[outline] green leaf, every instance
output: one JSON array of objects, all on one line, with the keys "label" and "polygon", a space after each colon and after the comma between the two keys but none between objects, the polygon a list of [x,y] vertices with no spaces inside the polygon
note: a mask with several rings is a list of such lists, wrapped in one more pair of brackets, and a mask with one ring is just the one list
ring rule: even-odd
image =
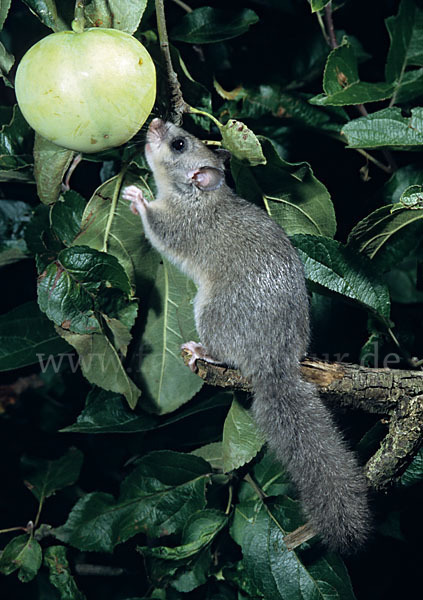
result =
[{"label": "green leaf", "polygon": [[188,519],[185,525],[182,535],[182,545],[175,547],[169,547],[161,546],[152,548],[146,547],[137,548],[146,556],[153,557],[167,561],[183,561],[193,556],[206,546],[210,544],[220,530],[224,527],[227,522],[227,516],[216,510],[205,509],[193,513]]},{"label": "green leaf", "polygon": [[30,222],[26,225],[24,233],[25,240],[29,251],[33,254],[36,260],[37,271],[40,275],[57,255],[63,247],[62,243],[58,239],[50,225],[50,207],[42,204],[38,204],[34,211]]},{"label": "green leaf", "polygon": [[[413,304],[423,302],[423,292],[420,288],[419,281],[420,262],[412,253],[418,246],[422,238],[423,229],[420,222],[416,237],[413,235],[414,245],[411,250],[411,256],[408,256],[400,262],[393,263],[392,267],[386,275],[386,281],[389,287],[392,301],[405,304]],[[396,363],[400,362],[399,355],[393,354],[397,358]],[[390,360],[391,365],[394,360]],[[418,237],[418,240],[414,239]]]},{"label": "green leaf", "polygon": [[341,126],[348,118],[346,114],[343,116],[339,114],[340,108],[337,113],[312,106],[309,102],[309,95],[294,92],[288,93],[278,84],[265,84],[255,87],[242,89],[236,103],[235,111],[238,118],[252,118],[257,119],[268,114],[281,119],[289,119],[289,123],[321,130],[338,132]]},{"label": "green leaf", "polygon": [[66,555],[67,551],[65,547],[56,545],[47,548],[44,555],[44,565],[49,569],[49,581],[59,592],[61,600],[85,600],[86,598],[84,594],[78,589],[70,570],[69,564]]},{"label": "green leaf", "polygon": [[404,191],[398,203],[382,207],[371,213],[357,224],[351,231],[348,240],[348,245],[369,257],[372,260],[376,259],[380,267],[387,269],[395,265],[412,251],[420,242],[423,231],[423,204],[421,200],[423,196],[423,186],[411,186]]},{"label": "green leaf", "polygon": [[71,276],[58,261],[49,265],[41,275],[38,282],[38,300],[40,309],[55,323],[73,331],[82,333],[100,331],[101,327],[93,311],[93,302],[91,296],[80,283]]},{"label": "green leaf", "polygon": [[360,365],[373,368],[379,366],[377,362],[379,350],[382,346],[384,338],[383,334],[375,328],[368,325],[368,328],[371,332],[369,336],[364,344],[360,350]]},{"label": "green leaf", "polygon": [[[140,373],[146,390],[152,403],[152,409],[158,413],[167,413],[173,411],[193,397],[201,388],[203,384],[202,380],[183,364],[180,354],[181,344],[194,338],[196,334],[192,305],[192,301],[195,294],[195,285],[174,266],[165,259],[158,269],[155,285],[155,294],[150,297],[146,326],[143,336],[143,350],[144,354],[140,367]],[[175,381],[178,381],[178,394],[175,393]]]},{"label": "green leaf", "polygon": [[297,504],[288,498],[282,498],[275,501],[268,501],[265,506],[260,502],[247,502],[237,505],[231,533],[236,542],[241,546],[243,557],[242,561],[247,574],[256,588],[267,598],[278,600],[304,600],[308,598],[317,598],[327,600],[355,600],[348,574],[340,558],[335,555],[326,555],[317,559],[310,565],[300,559],[297,552],[287,551],[283,538],[287,530],[292,530],[298,522]]},{"label": "green leaf", "polygon": [[407,58],[407,64],[415,66],[423,66],[423,52],[422,48],[423,36],[423,11],[420,7],[415,12],[412,32],[412,36],[408,47]]},{"label": "green leaf", "polygon": [[122,267],[114,256],[94,250],[88,247],[74,246],[60,251],[57,260],[49,265],[39,278],[38,283],[38,299],[40,308],[56,324],[75,333],[83,333],[99,332],[101,328],[97,317],[94,313],[94,295],[100,290],[106,287],[120,290],[125,294],[130,294],[130,287],[128,279]]},{"label": "green leaf", "polygon": [[95,333],[82,335],[57,328],[58,333],[77,351],[79,356],[78,363],[84,376],[90,382],[106,390],[118,393],[124,395],[130,407],[135,408],[141,392],[129,377],[122,363],[116,350],[105,335]]},{"label": "green leaf", "polygon": [[33,133],[23,117],[17,105],[14,105],[12,113],[9,122],[3,125],[0,130],[0,180],[6,181],[11,180],[13,181],[15,173],[21,174],[32,166],[32,147]]},{"label": "green leaf", "polygon": [[70,246],[76,235],[80,232],[82,216],[86,205],[86,201],[81,195],[74,191],[66,191],[52,207],[50,215],[50,219],[51,225],[55,233],[65,246]]},{"label": "green leaf", "polygon": [[202,585],[206,583],[210,576],[210,570],[213,566],[213,558],[210,547],[202,550],[192,559],[187,567],[179,570],[171,580],[171,586],[180,592],[187,593],[192,591]]},{"label": "green leaf", "polygon": [[237,192],[246,199],[260,203],[263,201],[269,215],[290,235],[305,233],[333,236],[336,230],[336,223],[334,209],[328,192],[324,185],[315,177],[308,163],[288,163],[280,157],[270,140],[261,137],[263,152],[267,161],[266,165],[260,165],[251,169],[233,160],[233,175],[237,185]]},{"label": "green leaf", "polygon": [[57,460],[49,460],[38,458],[23,456],[21,460],[21,465],[26,487],[32,492],[39,502],[42,502],[57,491],[75,483],[78,479],[83,460],[83,455],[81,451],[75,448],[70,448],[67,453]]},{"label": "green leaf", "polygon": [[24,237],[24,227],[30,220],[31,212],[31,207],[23,201],[3,200],[0,200],[0,267],[16,262],[27,257],[28,253]]},{"label": "green leaf", "polygon": [[[263,597],[259,590],[252,582],[248,575],[243,562],[239,560],[237,563],[224,567],[224,576],[226,581],[234,586],[238,593],[237,599],[247,597],[255,600],[263,598]],[[243,596],[239,596],[239,592],[243,592]],[[229,600],[233,600],[231,596]]]},{"label": "green leaf", "polygon": [[178,24],[174,26],[170,33],[170,38],[174,40],[185,42],[192,44],[203,44],[219,42],[239,36],[248,31],[249,28],[259,20],[255,12],[249,9],[242,9],[237,11],[216,9],[208,6],[204,6],[190,12],[180,19]]},{"label": "green leaf", "polygon": [[337,106],[352,105],[378,101],[386,99],[392,96],[395,86],[391,83],[373,83],[361,82],[359,79],[357,61],[353,47],[345,38],[340,46],[331,51],[327,60],[324,73],[323,84],[325,95],[316,96],[309,100],[311,103],[323,106]]},{"label": "green leaf", "polygon": [[331,0],[310,0],[312,11],[313,13],[323,9]]},{"label": "green leaf", "polygon": [[323,83],[323,90],[328,97],[343,91],[349,86],[359,81],[357,61],[354,50],[348,40],[344,39],[342,44],[332,50],[327,59],[324,72]]},{"label": "green leaf", "polygon": [[60,195],[62,188],[62,182],[75,154],[72,150],[65,149],[47,140],[36,132],[34,146],[34,173],[37,185],[37,191],[41,202],[48,205],[57,201]]},{"label": "green leaf", "polygon": [[69,29],[69,26],[58,14],[55,0],[23,0],[35,15],[36,14],[43,24],[50,28],[55,32]]},{"label": "green leaf", "polygon": [[[0,76],[3,80],[4,84],[8,87],[13,87],[8,78],[7,79],[7,75],[11,69],[15,61],[13,55],[9,54],[3,44],[0,41]],[[2,14],[1,16],[2,8],[2,4],[0,4],[0,26],[1,22]]]},{"label": "green leaf", "polygon": [[[123,403],[120,395],[95,388],[88,394],[85,407],[74,424],[61,430],[65,432],[75,432],[95,434],[100,433],[132,433],[149,431],[158,428],[165,427],[191,417],[203,414],[215,414],[218,408],[225,409],[228,405],[232,394],[223,392],[215,395],[211,399],[198,400],[194,403],[182,408],[165,418],[161,418],[142,411],[137,408],[137,411],[129,410]],[[208,461],[208,457],[203,455],[195,453]]]},{"label": "green leaf", "polygon": [[69,349],[68,345],[57,334],[52,323],[39,309],[36,302],[28,302],[0,316],[0,371],[7,371],[38,363],[46,356],[51,356]]},{"label": "green leaf", "polygon": [[131,34],[135,32],[139,25],[147,4],[147,0],[109,0],[105,3],[104,0],[93,0],[87,4],[84,10],[85,15],[91,24],[89,26],[100,26],[104,28],[114,28]]},{"label": "green leaf", "polygon": [[21,239],[20,243],[13,244],[9,244],[5,246],[0,246],[0,268],[4,266],[18,262],[27,257],[25,242]]},{"label": "green leaf", "polygon": [[207,461],[215,470],[224,471],[223,460],[223,451],[222,442],[214,442],[211,443],[196,449],[197,450],[192,451],[192,454],[200,457]]},{"label": "green leaf", "polygon": [[394,204],[400,201],[400,197],[407,188],[413,185],[423,185],[423,172],[420,165],[411,163],[403,167],[398,168],[382,188],[382,196],[385,202]]},{"label": "green leaf", "polygon": [[81,233],[74,239],[74,244],[87,246],[100,251],[106,251],[117,258],[125,270],[132,284],[136,284],[137,289],[145,292],[146,286],[150,286],[154,280],[160,259],[160,255],[153,249],[143,233],[141,219],[130,211],[129,203],[121,198],[121,190],[126,186],[134,183],[142,189],[143,193],[148,200],[152,200],[152,193],[145,180],[136,175],[129,173],[125,180],[123,185],[121,176],[116,176],[102,184],[96,191],[86,206],[83,215],[81,225]]},{"label": "green leaf", "polygon": [[418,69],[405,72],[401,80],[401,84],[397,88],[395,92],[395,98],[393,103],[399,104],[408,103],[415,99],[420,98],[423,94],[423,68]]},{"label": "green leaf", "polygon": [[411,116],[407,117],[403,116],[399,108],[391,107],[353,120],[343,126],[342,133],[346,136],[349,148],[391,148],[397,150],[421,150],[423,141],[423,107],[417,107],[411,110]]},{"label": "green leaf", "polygon": [[244,160],[252,166],[266,163],[266,159],[262,151],[260,142],[253,132],[243,123],[234,119],[230,119],[224,126],[220,127],[220,132],[222,136],[222,140],[224,147],[230,151],[232,155],[242,162]]},{"label": "green leaf", "polygon": [[265,442],[264,437],[260,434],[252,417],[248,411],[236,400],[234,400],[225,421],[223,432],[223,469],[225,473],[236,469],[251,461],[257,454]]},{"label": "green leaf", "polygon": [[42,551],[38,542],[30,535],[25,534],[13,538],[6,546],[1,554],[0,561],[0,572],[7,576],[17,570],[19,570],[18,576],[21,582],[30,582],[37,574],[42,562]]},{"label": "green leaf", "polygon": [[122,483],[120,496],[117,501],[109,494],[95,492],[84,496],[73,508],[65,525],[55,532],[57,537],[81,550],[111,552],[117,544],[122,543],[139,533],[143,533],[153,538],[181,532],[191,514],[205,507],[205,487],[208,480],[210,470],[208,464],[200,458],[171,451],[157,451],[147,455],[138,461],[135,469]]},{"label": "green leaf", "polygon": [[[252,476],[262,492],[267,496],[279,496],[286,495],[292,497],[293,491],[292,481],[281,463],[277,460],[272,452],[266,451],[263,456],[259,461],[254,463],[252,470]],[[239,489],[239,500],[242,502],[257,500],[257,491],[248,483],[244,480]]]},{"label": "green leaf", "polygon": [[0,4],[0,30],[3,29],[3,26],[7,17],[7,15],[9,11],[11,3],[11,0],[2,0]]},{"label": "green leaf", "polygon": [[211,561],[210,553],[208,550],[210,545],[227,521],[227,516],[215,510],[200,510],[190,515],[183,532],[181,545],[174,547],[159,546],[151,548],[146,546],[138,548],[149,566],[149,570],[154,580],[163,586],[163,581],[169,581],[171,585],[180,591],[188,592],[206,582]]},{"label": "green leaf", "polygon": [[395,90],[394,84],[384,83],[372,83],[358,81],[347,84],[344,89],[328,96],[320,95],[315,96],[308,101],[311,103],[320,106],[341,106],[356,105],[385,100],[391,97]]},{"label": "green leaf", "polygon": [[412,462],[403,474],[400,480],[400,485],[407,487],[420,483],[423,479],[423,448],[420,448],[419,452],[417,453]]},{"label": "green leaf", "polygon": [[102,283],[106,283],[108,287],[114,287],[128,294],[131,290],[127,276],[117,259],[113,256],[103,252],[99,252],[87,247],[81,246],[73,246],[60,252],[58,258],[63,268],[73,277],[78,280],[81,284],[85,284],[87,290],[91,292],[96,291]]},{"label": "green leaf", "polygon": [[120,394],[106,391],[99,388],[94,388],[87,396],[85,408],[78,417],[76,423],[60,430],[64,432],[74,432],[95,434],[98,433],[130,433],[146,431],[153,429],[159,425],[159,418],[147,413],[137,414],[134,410],[130,410],[123,402]]},{"label": "green leaf", "polygon": [[110,318],[105,315],[105,322],[111,334],[113,345],[118,352],[124,357],[126,357],[129,345],[132,339],[132,336],[130,330],[134,324],[138,310],[138,303],[135,301],[127,305],[131,312],[131,316],[130,325],[128,326],[116,318]]},{"label": "green leaf", "polygon": [[413,0],[403,0],[400,4],[398,14],[387,18],[385,22],[390,38],[390,47],[388,53],[385,72],[387,82],[395,82],[400,83],[407,65],[407,57],[412,37],[413,28],[415,21],[416,6]]},{"label": "green leaf", "polygon": [[321,293],[334,292],[347,299],[355,301],[365,309],[371,312],[386,324],[389,324],[390,308],[389,292],[386,285],[381,280],[378,272],[367,257],[363,256],[358,253],[334,240],[322,237],[309,235],[296,235],[292,240],[304,264],[306,277],[312,288]]}]

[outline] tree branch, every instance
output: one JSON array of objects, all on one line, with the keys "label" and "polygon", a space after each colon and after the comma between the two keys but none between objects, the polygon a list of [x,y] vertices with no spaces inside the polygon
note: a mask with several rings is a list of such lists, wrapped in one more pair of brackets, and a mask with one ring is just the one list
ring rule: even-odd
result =
[{"label": "tree branch", "polygon": [[[382,368],[372,368],[346,363],[329,363],[315,359],[307,358],[301,362],[301,370],[304,378],[318,386],[322,399],[333,406],[360,409],[370,413],[390,416],[388,431],[378,450],[368,461],[364,468],[369,486],[377,490],[385,489],[404,472],[421,446],[423,439],[423,371],[397,370]],[[212,364],[202,360],[197,360],[198,374],[207,384],[233,389],[251,392],[251,383],[236,370],[222,365]],[[284,537],[288,549],[292,550],[315,536],[311,523],[307,523]],[[182,355],[186,365],[191,355],[184,350]]]},{"label": "tree branch", "polygon": [[171,100],[171,120],[177,125],[181,125],[183,112],[186,112],[186,104],[183,98],[180,84],[176,73],[173,68],[170,52],[164,8],[164,0],[155,0],[156,15],[159,39],[162,52],[166,68]]},{"label": "tree branch", "polygon": [[[423,371],[372,368],[346,363],[329,363],[315,359],[308,358],[301,362],[302,373],[305,379],[316,384],[325,403],[335,407],[360,409],[368,413],[389,416],[388,432],[374,456],[366,463],[365,470],[370,486],[379,490],[385,488],[402,474],[418,450],[423,440]],[[251,392],[251,384],[237,370],[199,360],[197,360],[198,375],[208,384],[226,388]],[[183,357],[187,365],[190,355],[184,350]]]}]

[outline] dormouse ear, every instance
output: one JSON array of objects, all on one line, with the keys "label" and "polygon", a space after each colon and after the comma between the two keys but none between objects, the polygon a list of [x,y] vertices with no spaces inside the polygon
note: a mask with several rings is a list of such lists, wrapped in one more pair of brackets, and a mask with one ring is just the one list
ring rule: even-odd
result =
[{"label": "dormouse ear", "polygon": [[196,186],[198,188],[204,191],[212,191],[217,189],[221,186],[224,181],[224,173],[221,169],[209,166],[205,166],[188,173],[188,175],[192,180]]}]

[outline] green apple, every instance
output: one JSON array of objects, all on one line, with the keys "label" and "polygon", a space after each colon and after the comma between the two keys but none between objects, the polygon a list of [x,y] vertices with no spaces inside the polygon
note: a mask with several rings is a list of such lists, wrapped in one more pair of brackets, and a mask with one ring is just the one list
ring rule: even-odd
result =
[{"label": "green apple", "polygon": [[30,126],[42,136],[58,145],[80,152],[90,153],[121,145],[130,139],[141,127],[150,113],[155,100],[156,88],[154,63],[144,46],[132,36],[124,32],[112,29],[92,28],[79,33],[64,31],[49,35],[31,47],[21,60],[16,73],[15,88],[18,105]]}]

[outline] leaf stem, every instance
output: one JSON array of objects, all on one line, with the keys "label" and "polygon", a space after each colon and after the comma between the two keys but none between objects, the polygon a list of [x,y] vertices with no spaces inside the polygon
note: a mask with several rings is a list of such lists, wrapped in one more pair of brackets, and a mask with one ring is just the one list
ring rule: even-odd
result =
[{"label": "leaf stem", "polygon": [[76,0],[75,5],[74,14],[74,18],[71,25],[72,29],[75,33],[81,33],[84,31],[85,25],[84,4],[84,0]]},{"label": "leaf stem", "polygon": [[409,352],[402,347],[399,341],[393,331],[389,326],[387,330],[392,340],[409,365],[414,368],[418,368],[423,364],[423,360],[419,360],[410,356]]},{"label": "leaf stem", "polygon": [[39,503],[39,505],[36,517],[34,523],[33,529],[35,529],[38,525],[42,510],[45,498],[42,498]]},{"label": "leaf stem", "polygon": [[229,487],[229,492],[227,506],[225,510],[225,514],[228,515],[230,514],[232,504],[233,494],[233,488],[232,483]]},{"label": "leaf stem", "polygon": [[195,108],[191,106],[186,104],[185,106],[186,108],[186,112],[189,113],[197,114],[205,116],[212,120],[215,125],[220,129],[223,127],[222,123],[211,114],[207,112]]},{"label": "leaf stem", "polygon": [[325,40],[329,47],[331,45],[330,40],[325,27],[322,16],[321,11],[318,11],[315,13],[324,38],[325,38]]},{"label": "leaf stem", "polygon": [[244,480],[248,483],[249,483],[256,493],[259,498],[263,501],[267,498],[267,496],[264,491],[260,488],[248,472],[244,477]]},{"label": "leaf stem", "polygon": [[373,163],[377,166],[382,170],[388,174],[392,174],[392,170],[390,166],[387,166],[374,157],[370,154],[362,149],[360,149],[356,148],[355,150],[359,153],[366,157],[366,159]]},{"label": "leaf stem", "polygon": [[15,527],[14,527],[3,529],[0,530],[0,534],[12,532],[17,531],[23,531],[27,532],[27,528],[23,526],[17,526]]},{"label": "leaf stem", "polygon": [[124,176],[126,174],[127,166],[124,166],[116,179],[116,184],[112,198],[111,204],[104,233],[103,244],[101,251],[103,252],[107,252],[108,240],[110,233],[120,193]]},{"label": "leaf stem", "polygon": [[188,13],[192,12],[194,10],[184,2],[181,0],[173,0],[173,2],[179,6]]}]

